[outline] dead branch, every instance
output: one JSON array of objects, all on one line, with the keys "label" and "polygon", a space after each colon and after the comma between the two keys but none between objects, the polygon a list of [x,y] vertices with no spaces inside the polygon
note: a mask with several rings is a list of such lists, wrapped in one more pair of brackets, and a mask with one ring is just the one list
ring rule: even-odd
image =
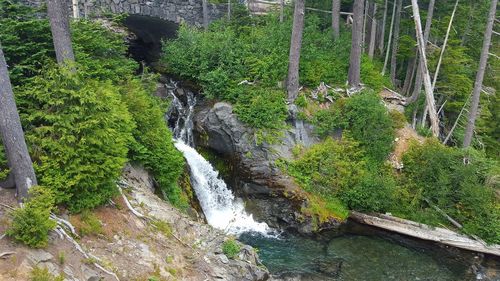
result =
[{"label": "dead branch", "polygon": [[15,254],[15,252],[2,252],[4,253],[0,253],[0,258],[5,259],[9,256]]}]

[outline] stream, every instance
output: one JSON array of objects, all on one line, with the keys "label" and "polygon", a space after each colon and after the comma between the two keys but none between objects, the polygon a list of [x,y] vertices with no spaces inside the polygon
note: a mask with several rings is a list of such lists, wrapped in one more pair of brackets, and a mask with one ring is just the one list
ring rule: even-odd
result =
[{"label": "stream", "polygon": [[[276,280],[336,280],[349,281],[366,280],[370,281],[387,280],[437,280],[500,280],[485,277],[489,271],[500,272],[499,263],[497,259],[406,237],[349,221],[337,230],[324,232],[311,236],[306,236],[272,229],[264,222],[257,222],[251,214],[245,210],[245,202],[233,194],[231,187],[226,184],[217,171],[196,149],[192,132],[194,110],[196,106],[196,95],[187,89],[183,89],[185,96],[179,97],[175,95],[178,83],[171,81],[164,86],[171,100],[171,105],[166,117],[168,123],[174,135],[176,148],[182,152],[190,168],[191,182],[206,219],[211,226],[236,236],[240,241],[256,248],[262,261]],[[174,38],[177,27],[157,19],[130,15],[125,24],[139,37],[136,41],[130,43],[129,54],[139,61],[146,61],[149,65],[156,60],[161,46],[161,38]]]}]

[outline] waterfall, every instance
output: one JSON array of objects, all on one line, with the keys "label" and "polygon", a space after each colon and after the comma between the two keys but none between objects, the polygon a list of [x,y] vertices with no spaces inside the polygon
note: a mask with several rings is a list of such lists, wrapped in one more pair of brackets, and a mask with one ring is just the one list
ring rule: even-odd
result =
[{"label": "waterfall", "polygon": [[182,152],[190,168],[191,183],[202,209],[209,224],[215,228],[225,231],[232,234],[240,234],[246,232],[257,232],[266,235],[271,235],[273,231],[264,223],[260,223],[255,221],[252,216],[245,211],[243,201],[235,197],[224,181],[219,176],[219,174],[208,161],[193,148],[194,144],[192,131],[193,125],[194,106],[196,105],[196,98],[192,92],[186,90],[186,97],[187,103],[185,106],[175,94],[175,93],[175,84],[166,85],[173,99],[171,107],[168,114],[172,114],[173,110],[178,115],[172,129],[175,142],[175,147]]}]

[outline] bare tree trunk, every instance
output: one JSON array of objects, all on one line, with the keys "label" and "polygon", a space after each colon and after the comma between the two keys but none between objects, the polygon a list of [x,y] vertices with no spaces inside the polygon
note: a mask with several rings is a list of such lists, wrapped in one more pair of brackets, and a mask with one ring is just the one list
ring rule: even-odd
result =
[{"label": "bare tree trunk", "polygon": [[370,37],[369,47],[368,52],[368,56],[371,58],[369,59],[373,59],[375,49],[375,45],[377,29],[377,21],[376,19],[377,5],[375,2],[373,5],[373,10],[371,14],[372,16],[371,28]]},{"label": "bare tree trunk", "polygon": [[231,0],[228,0],[227,5],[227,13],[228,21],[232,20],[231,19]]},{"label": "bare tree trunk", "polygon": [[381,27],[380,26],[381,31],[381,35],[379,39],[379,46],[378,46],[380,54],[384,54],[385,33],[387,14],[388,4],[388,0],[385,0],[383,16]]},{"label": "bare tree trunk", "polygon": [[301,49],[304,24],[305,8],[305,0],[296,0],[295,3],[293,25],[292,33],[289,56],[289,61],[287,83],[288,99],[289,103],[293,103],[298,94],[299,90],[299,65]]},{"label": "bare tree trunk", "polygon": [[402,5],[402,0],[396,0],[397,5],[397,9],[395,17],[394,30],[394,35],[392,48],[391,59],[390,78],[393,85],[397,85],[396,84],[397,58],[397,55],[399,47],[399,39],[401,15]]},{"label": "bare tree trunk", "polygon": [[1,46],[0,47],[0,133],[5,150],[6,155],[10,168],[10,172],[13,176],[16,188],[17,188],[18,201],[21,202],[28,197],[28,191],[32,186],[37,185],[37,181],[30,156],[29,155],[15,101],[4,55]]},{"label": "bare tree trunk", "polygon": [[203,18],[203,26],[206,32],[206,30],[208,30],[209,21],[208,16],[209,18],[208,11],[208,5],[207,1],[209,0],[202,0],[202,4]]},{"label": "bare tree trunk", "polygon": [[79,1],[77,0],[72,0],[72,5],[73,17],[74,19],[78,19],[80,17],[79,6]]},{"label": "bare tree trunk", "polygon": [[[422,73],[422,66],[419,59],[418,63],[417,72],[417,73],[415,81],[415,86],[412,95],[407,102],[411,103],[417,100],[419,96],[422,89],[422,84],[423,80]],[[428,12],[427,15],[425,28],[423,36],[424,36],[424,40],[425,48],[427,45],[429,36],[432,23],[433,13],[434,12],[435,0],[430,0],[428,8]]]},{"label": "bare tree trunk", "polygon": [[431,122],[431,128],[432,132],[435,137],[439,137],[439,120],[437,114],[433,92],[430,76],[428,71],[426,54],[425,47],[424,36],[422,32],[422,28],[420,19],[420,15],[417,0],[412,0],[412,5],[416,31],[417,43],[420,54],[420,63],[421,63],[424,81],[424,85],[426,94],[426,102],[429,113],[429,117]]},{"label": "bare tree trunk", "polygon": [[469,111],[468,122],[466,128],[463,144],[463,147],[466,148],[470,146],[472,141],[475,126],[475,122],[477,117],[480,99],[480,95],[485,72],[487,65],[488,55],[490,46],[493,27],[493,23],[495,19],[496,10],[497,6],[497,0],[492,0],[484,37],[479,66],[472,94],[471,106]]},{"label": "bare tree trunk", "polygon": [[416,63],[416,58],[414,57],[410,59],[407,66],[407,70],[404,82],[404,85],[402,90],[402,94],[405,95],[406,95],[411,87],[413,81],[414,73],[415,75]]},{"label": "bare tree trunk", "polygon": [[72,47],[68,13],[69,9],[67,5],[66,1],[54,0],[47,0],[47,10],[50,23],[53,40],[57,61],[61,66],[67,62],[74,62],[75,60],[73,49]]},{"label": "bare tree trunk", "polygon": [[284,0],[280,0],[280,22],[282,23],[284,20]]},{"label": "bare tree trunk", "polygon": [[441,51],[437,66],[434,75],[432,87],[435,89],[436,82],[438,77],[444,53],[445,52],[448,40],[452,25],[455,15],[459,2],[459,0],[457,0],[454,7],[449,23]]},{"label": "bare tree trunk", "polygon": [[333,0],[332,3],[332,23],[333,35],[334,39],[338,39],[340,34],[340,3],[341,5],[340,0]]},{"label": "bare tree trunk", "polygon": [[352,35],[352,39],[350,55],[350,62],[348,74],[348,83],[350,87],[356,89],[360,87],[360,66],[361,62],[362,40],[363,19],[364,1],[366,0],[355,0],[353,7],[353,18]]},{"label": "bare tree trunk", "polygon": [[382,75],[386,75],[385,74],[387,67],[390,52],[390,48],[392,40],[393,29],[394,25],[394,21],[396,10],[396,2],[393,3],[393,8],[391,20],[390,28],[387,46],[386,48],[386,52],[383,69],[382,70]]},{"label": "bare tree trunk", "polygon": [[362,37],[362,48],[364,52],[366,48],[366,41],[367,27],[368,21],[369,7],[370,5],[369,0],[366,0],[364,4],[363,22]]}]

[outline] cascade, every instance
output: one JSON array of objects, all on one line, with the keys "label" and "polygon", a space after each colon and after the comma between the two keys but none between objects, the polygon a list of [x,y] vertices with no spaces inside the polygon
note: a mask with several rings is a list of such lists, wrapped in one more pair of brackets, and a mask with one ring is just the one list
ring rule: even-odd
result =
[{"label": "cascade", "polygon": [[196,105],[196,98],[191,91],[186,91],[186,105],[175,95],[176,83],[170,83],[166,86],[173,99],[168,115],[175,113],[177,117],[172,129],[176,148],[182,152],[190,168],[191,182],[206,218],[209,224],[218,229],[234,234],[240,234],[246,232],[257,232],[266,235],[272,235],[273,231],[266,223],[260,223],[255,221],[252,216],[245,211],[243,201],[235,197],[224,181],[220,178],[219,174],[208,161],[193,148],[194,144],[192,131],[193,125],[194,106]]}]

